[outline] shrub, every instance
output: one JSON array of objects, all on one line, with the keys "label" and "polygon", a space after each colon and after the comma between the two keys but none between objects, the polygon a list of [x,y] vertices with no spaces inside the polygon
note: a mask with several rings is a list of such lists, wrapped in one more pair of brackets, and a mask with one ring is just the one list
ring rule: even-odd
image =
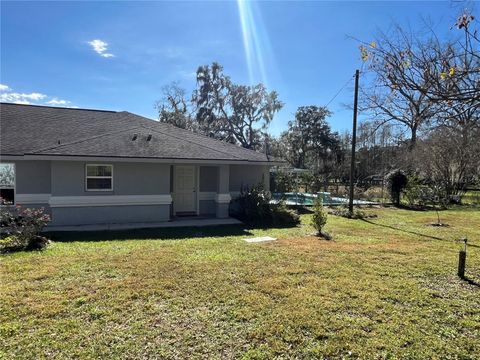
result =
[{"label": "shrub", "polygon": [[370,187],[362,194],[362,198],[369,201],[377,201],[382,199],[383,197],[383,192],[381,187]]},{"label": "shrub", "polygon": [[231,215],[249,225],[260,225],[264,227],[273,225],[280,226],[290,226],[300,224],[300,218],[296,212],[287,208],[284,202],[280,202],[276,204],[271,204],[271,196],[269,192],[264,190],[263,186],[259,185],[254,187],[242,189],[240,196],[236,199],[234,201],[231,208]]},{"label": "shrub", "polygon": [[21,243],[17,237],[10,235],[11,236],[7,236],[4,238],[0,239],[0,253],[5,252],[20,250],[22,249],[22,247]]},{"label": "shrub", "polygon": [[322,200],[318,197],[314,204],[314,212],[312,218],[312,224],[317,231],[318,234],[321,235],[323,229],[327,222],[327,213],[324,208],[323,205]]},{"label": "shrub", "polygon": [[354,208],[353,213],[350,213],[350,212],[347,206],[339,206],[332,211],[331,214],[351,219],[364,219],[368,218],[377,217],[377,215],[373,214],[368,214],[364,211],[360,209]]},{"label": "shrub", "polygon": [[359,219],[363,218],[363,212],[357,209],[354,209],[353,213],[350,212],[348,208],[343,206],[339,206],[332,211],[332,214],[343,217],[348,218],[355,218],[353,219],[361,218]]},{"label": "shrub", "polygon": [[400,206],[400,196],[402,192],[408,184],[408,179],[405,173],[401,170],[397,169],[390,172],[386,177],[387,182],[387,186],[391,196],[392,201],[396,206]]},{"label": "shrub", "polygon": [[435,196],[435,190],[428,186],[423,184],[421,180],[417,176],[413,176],[408,178],[408,183],[404,191],[404,195],[410,205],[414,205],[425,206],[430,203]]},{"label": "shrub", "polygon": [[37,209],[23,208],[18,206],[14,208],[2,208],[0,211],[0,222],[3,229],[3,233],[7,235],[2,242],[0,249],[2,251],[9,251],[26,250],[43,249],[48,243],[48,239],[38,235],[50,220],[49,215],[44,213],[44,208]]},{"label": "shrub", "polygon": [[277,204],[272,204],[272,224],[276,226],[295,226],[300,224],[300,217],[296,211],[291,209],[288,209],[284,201],[282,201]]},{"label": "shrub", "polygon": [[269,192],[265,191],[261,185],[250,188],[242,188],[239,197],[234,201],[232,215],[235,217],[248,224],[253,224],[264,223],[271,220],[271,205],[270,207],[271,196]]}]

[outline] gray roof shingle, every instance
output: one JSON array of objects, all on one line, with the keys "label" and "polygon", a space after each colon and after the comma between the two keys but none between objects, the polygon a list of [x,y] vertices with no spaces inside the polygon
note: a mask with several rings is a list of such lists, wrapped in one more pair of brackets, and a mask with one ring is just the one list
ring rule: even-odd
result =
[{"label": "gray roof shingle", "polygon": [[[259,162],[276,162],[280,160],[269,158],[264,154],[211,138],[127,112],[63,108],[41,106],[0,103],[0,111],[1,155],[36,155],[81,156],[139,158],[172,159],[217,160]],[[133,134],[137,134],[137,140],[132,140]],[[148,135],[152,135],[151,140],[147,142]]]}]

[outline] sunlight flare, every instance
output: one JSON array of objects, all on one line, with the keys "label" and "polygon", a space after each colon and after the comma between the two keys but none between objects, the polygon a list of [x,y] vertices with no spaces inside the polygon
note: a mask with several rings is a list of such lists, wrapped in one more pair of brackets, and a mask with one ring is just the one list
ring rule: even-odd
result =
[{"label": "sunlight flare", "polygon": [[266,62],[271,56],[271,48],[269,39],[264,27],[264,24],[259,10],[256,3],[243,0],[237,0],[245,54],[248,69],[250,85],[262,80],[265,85],[268,85],[266,67]]}]

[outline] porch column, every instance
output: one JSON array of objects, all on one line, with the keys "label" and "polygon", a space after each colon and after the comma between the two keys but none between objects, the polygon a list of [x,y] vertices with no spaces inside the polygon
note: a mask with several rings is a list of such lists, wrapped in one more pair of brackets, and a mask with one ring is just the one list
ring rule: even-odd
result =
[{"label": "porch column", "polygon": [[231,199],[229,188],[229,177],[230,169],[229,165],[220,165],[219,168],[218,191],[215,197],[216,207],[216,218],[224,218],[228,217],[229,204]]}]

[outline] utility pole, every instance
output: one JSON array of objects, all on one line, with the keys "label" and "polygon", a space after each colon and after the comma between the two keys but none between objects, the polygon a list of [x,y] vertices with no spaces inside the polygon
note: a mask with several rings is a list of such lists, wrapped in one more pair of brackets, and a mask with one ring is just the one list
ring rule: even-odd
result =
[{"label": "utility pole", "polygon": [[355,75],[355,87],[354,98],[353,121],[352,141],[351,158],[350,176],[349,207],[349,211],[351,215],[353,212],[353,208],[354,186],[355,160],[356,140],[357,117],[358,103],[358,97],[359,75],[359,70],[356,70]]}]

